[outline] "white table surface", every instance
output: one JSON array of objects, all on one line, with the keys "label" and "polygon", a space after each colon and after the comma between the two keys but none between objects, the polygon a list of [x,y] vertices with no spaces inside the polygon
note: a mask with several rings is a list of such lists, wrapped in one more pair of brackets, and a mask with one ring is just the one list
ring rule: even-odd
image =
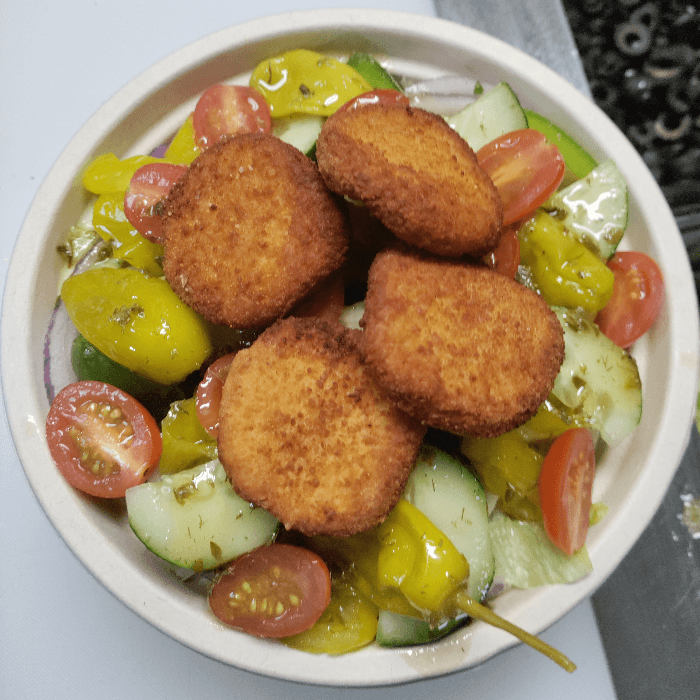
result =
[{"label": "white table surface", "polygon": [[[584,602],[542,636],[565,652],[579,665],[573,676],[521,645],[474,669],[448,677],[385,689],[316,688],[261,677],[217,663],[170,639],[134,614],[98,584],[61,540],[33,497],[13,447],[2,405],[0,423],[0,692],[1,700],[149,698],[251,698],[255,697],[320,698],[457,698],[540,700],[553,698],[609,700],[615,697],[591,604]],[[155,62],[188,43],[238,22],[289,10],[349,6],[347,2],[269,0],[259,3],[218,0],[60,0],[0,0],[0,271],[3,288],[14,242],[35,193],[58,155],[84,123],[116,91]],[[354,5],[435,15],[431,0],[354,1]]]}]

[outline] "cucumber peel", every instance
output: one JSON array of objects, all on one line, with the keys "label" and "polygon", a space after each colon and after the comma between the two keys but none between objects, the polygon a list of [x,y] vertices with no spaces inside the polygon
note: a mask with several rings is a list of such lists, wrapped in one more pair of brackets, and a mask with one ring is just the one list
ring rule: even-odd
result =
[{"label": "cucumber peel", "polygon": [[376,640],[380,646],[391,647],[411,646],[433,642],[442,638],[464,624],[467,620],[467,616],[449,621],[445,624],[433,627],[422,618],[408,616],[386,610],[380,610],[377,627]]},{"label": "cucumber peel", "polygon": [[531,110],[525,110],[528,127],[536,130],[543,134],[549,142],[557,146],[565,161],[566,167],[572,178],[577,180],[586,176],[596,167],[597,162],[589,153],[564,131],[545,117]]},{"label": "cucumber peel", "polygon": [[[459,460],[436,448],[424,445],[402,496],[414,505],[437,527],[446,535],[457,549],[467,560],[470,570],[467,588],[470,597],[479,600],[484,598],[493,578],[495,567],[489,532],[488,511],[484,489],[474,475],[465,468]],[[383,646],[409,646],[438,640],[465,623],[465,616],[454,619],[434,628],[425,620],[381,610],[379,614],[377,633],[377,642]]]},{"label": "cucumber peel", "polygon": [[220,462],[214,460],[203,465],[164,477],[159,481],[145,483],[126,490],[126,501],[129,524],[136,535],[153,553],[172,564],[197,571],[213,569],[259,546],[270,543],[276,535],[279,522],[263,508],[254,508],[235,493]]},{"label": "cucumber peel", "polygon": [[348,60],[348,65],[355,69],[374,89],[390,89],[402,92],[402,89],[386,69],[371,55],[361,52],[357,52],[352,54]]}]

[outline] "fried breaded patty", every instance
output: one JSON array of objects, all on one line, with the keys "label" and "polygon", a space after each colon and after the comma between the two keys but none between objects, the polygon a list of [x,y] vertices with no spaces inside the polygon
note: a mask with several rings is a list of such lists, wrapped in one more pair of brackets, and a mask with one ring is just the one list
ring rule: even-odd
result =
[{"label": "fried breaded patty", "polygon": [[218,142],[197,158],[166,199],[164,223],[164,272],[167,280],[182,300],[211,322],[243,329],[262,328],[285,314],[342,265],[348,247],[349,229],[346,217],[320,177],[315,164],[298,150],[269,134],[243,134]]},{"label": "fried breaded patty", "polygon": [[381,522],[399,499],[409,475],[425,430],[391,403],[379,391],[365,371],[355,342],[363,333],[317,319],[291,317],[278,321],[261,334],[251,347],[238,353],[233,361],[223,390],[218,438],[219,457],[237,492],[244,498],[269,510],[287,527],[309,535],[322,534],[346,536],[368,529]]},{"label": "fried breaded patty", "polygon": [[376,104],[337,112],[325,122],[317,142],[317,160],[321,174],[331,190],[362,202],[399,238],[422,249],[444,256],[481,255],[491,250],[497,244],[502,220],[502,205],[496,189],[488,175],[481,169],[471,148],[441,117],[420,109],[395,105]]},{"label": "fried breaded patty", "polygon": [[532,416],[549,393],[564,357],[563,331],[556,316],[540,296],[515,281],[482,266],[426,256],[412,251],[392,249],[380,253],[370,269],[368,293],[365,302],[363,351],[368,370],[397,405],[427,425],[456,433],[487,437],[494,437],[517,426]]}]

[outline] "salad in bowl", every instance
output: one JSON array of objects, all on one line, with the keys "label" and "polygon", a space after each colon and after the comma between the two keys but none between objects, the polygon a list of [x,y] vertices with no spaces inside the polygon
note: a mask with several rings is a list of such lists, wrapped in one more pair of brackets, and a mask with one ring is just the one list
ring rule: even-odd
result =
[{"label": "salad in bowl", "polygon": [[[248,54],[236,47],[217,52],[214,66],[172,79],[184,98],[177,108],[157,89],[149,96],[150,106],[166,104],[121,149],[123,119],[85,155],[61,216],[75,215],[56,239],[57,302],[44,321],[45,459],[43,465],[89,522],[79,550],[105,537],[118,549],[130,582],[117,594],[129,602],[161,589],[169,594],[144,614],[162,619],[158,604],[181,615],[158,625],[213,657],[240,664],[237,647],[253,654],[243,666],[267,673],[256,661],[272,647],[283,677],[346,684],[357,669],[399,657],[404,665],[373,682],[392,682],[426,675],[411,662],[416,645],[427,645],[438,660],[454,640],[472,639],[469,652],[432,665],[429,674],[464,668],[520,638],[572,671],[574,663],[524,630],[539,631],[599,583],[633,542],[615,543],[612,554],[596,558],[650,476],[626,465],[642,451],[654,455],[679,366],[652,373],[651,364],[672,351],[666,259],[641,212],[631,153],[598,142],[508,67],[471,50],[471,70],[416,60],[436,38],[418,39],[415,55],[369,27],[361,38],[269,37]],[[136,123],[149,111],[135,106]]]}]

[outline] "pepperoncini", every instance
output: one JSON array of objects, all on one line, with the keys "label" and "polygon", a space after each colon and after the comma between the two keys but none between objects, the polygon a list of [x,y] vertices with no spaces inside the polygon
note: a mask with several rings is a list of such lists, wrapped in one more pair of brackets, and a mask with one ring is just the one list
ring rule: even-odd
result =
[{"label": "pepperoncini", "polygon": [[293,114],[312,114],[320,116],[328,116],[334,113],[341,105],[359,95],[372,89],[370,84],[353,68],[334,58],[304,49],[290,51],[262,62],[254,69],[250,81],[250,87],[259,91],[269,104],[272,117],[281,117]]},{"label": "pepperoncini", "polygon": [[164,154],[164,158],[168,163],[189,165],[201,152],[201,148],[196,144],[192,115],[190,115],[185,121],[174,137]]},{"label": "pepperoncini", "polygon": [[375,592],[381,589],[404,598],[405,604],[414,616],[418,616],[438,625],[462,613],[508,632],[557,663],[571,673],[576,667],[567,657],[538,638],[504,619],[469,595],[466,584],[469,572],[469,564],[451,542],[424,514],[409,502],[401,499],[382,524],[372,530],[347,538],[317,537],[311,538],[312,548],[327,556],[341,558],[343,575],[352,586],[363,593],[358,581],[372,582]]},{"label": "pepperoncini", "polygon": [[287,646],[311,653],[325,653],[335,655],[344,654],[361,648],[372,642],[376,636],[378,615],[377,607],[360,591],[350,577],[344,576],[332,581],[331,601],[319,619],[311,628],[301,633],[281,640]]},{"label": "pepperoncini", "polygon": [[101,194],[121,192],[122,198],[129,185],[132,177],[139,168],[147,164],[164,162],[163,158],[139,155],[120,160],[114,153],[109,152],[100,155],[91,161],[83,173],[82,178],[83,187],[94,194]]},{"label": "pepperoncini", "polygon": [[444,534],[419,510],[406,500],[401,499],[378,530],[380,546],[377,563],[378,579],[381,587],[398,589],[414,607],[425,614],[439,613],[445,601],[468,577],[469,565],[464,557]]},{"label": "pepperoncini", "polygon": [[469,459],[486,490],[499,497],[498,506],[504,513],[518,520],[536,521],[541,519],[537,483],[543,457],[529,445],[521,435],[514,431],[495,438],[465,438],[462,444],[462,452]]},{"label": "pepperoncini", "polygon": [[407,501],[401,499],[384,522],[377,528],[381,546],[377,564],[379,581],[389,587],[398,588],[416,608],[421,609],[430,622],[438,624],[461,613],[466,613],[470,616],[511,633],[519,639],[544,654],[570,672],[577,668],[567,657],[538,638],[504,619],[469,595],[465,586],[469,571],[468,563],[444,534],[420,511]]},{"label": "pepperoncini", "polygon": [[613,293],[614,276],[610,269],[582,243],[567,231],[562,222],[540,209],[523,227],[519,233],[522,265],[530,269],[531,279],[549,305],[571,308],[579,307],[592,314],[598,313],[607,303]]},{"label": "pepperoncini", "polygon": [[518,428],[495,438],[479,438],[465,437],[462,443],[462,452],[470,461],[485,488],[499,497],[498,506],[505,513],[516,520],[534,521],[541,520],[538,487],[538,477],[547,448],[554,438],[566,431],[570,426],[555,413],[546,401],[534,416]]},{"label": "pepperoncini", "polygon": [[183,303],[163,278],[150,277],[132,268],[117,268],[97,267],[66,279],[61,290],[61,296],[70,319],[83,336],[109,358],[133,371],[161,384],[177,384],[198,369],[211,353],[212,345],[208,331],[209,326],[201,317]]},{"label": "pepperoncini", "polygon": [[196,402],[194,398],[190,398],[172,403],[169,412],[162,422],[162,436],[163,448],[159,464],[161,474],[173,474],[209,461],[217,457],[217,441],[208,434],[199,421],[196,412]]},{"label": "pepperoncini", "polygon": [[416,610],[398,590],[381,586],[378,578],[377,563],[380,546],[376,527],[371,530],[348,537],[314,536],[310,541],[311,548],[320,553],[324,558],[333,559],[341,558],[339,567],[359,591],[379,609],[410,616],[421,617],[421,613]]},{"label": "pepperoncini", "polygon": [[113,255],[117,259],[126,261],[131,265],[144,271],[153,276],[159,277],[163,274],[161,261],[163,254],[163,245],[149,241],[138,232],[127,219],[124,210],[124,194],[120,192],[110,192],[99,195],[93,207],[93,225],[95,229],[104,240],[112,243]]}]

